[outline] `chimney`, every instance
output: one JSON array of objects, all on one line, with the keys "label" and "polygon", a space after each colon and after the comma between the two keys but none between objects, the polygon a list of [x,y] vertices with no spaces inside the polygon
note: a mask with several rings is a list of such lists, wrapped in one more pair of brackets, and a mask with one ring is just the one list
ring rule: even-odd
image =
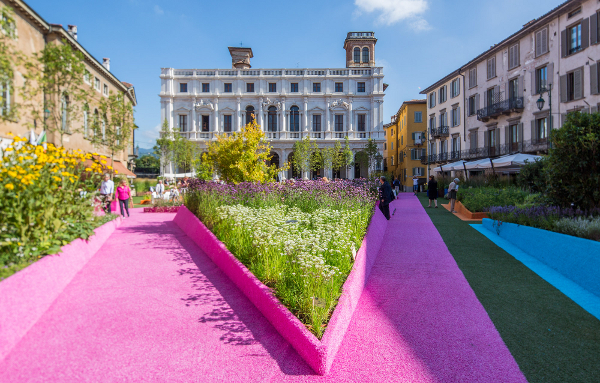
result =
[{"label": "chimney", "polygon": [[110,70],[110,58],[103,58],[103,65],[109,72]]},{"label": "chimney", "polygon": [[68,25],[68,32],[76,41],[77,39],[77,26],[75,25]]},{"label": "chimney", "polygon": [[232,69],[247,69],[251,68],[250,60],[253,56],[252,49],[248,48],[239,47],[241,48],[233,47],[228,47],[230,53],[232,58]]}]

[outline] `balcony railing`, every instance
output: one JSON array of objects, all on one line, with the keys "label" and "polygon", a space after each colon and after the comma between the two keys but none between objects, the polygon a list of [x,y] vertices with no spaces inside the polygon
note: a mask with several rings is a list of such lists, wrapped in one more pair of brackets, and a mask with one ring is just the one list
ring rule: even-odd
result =
[{"label": "balcony railing", "polygon": [[481,121],[486,121],[491,118],[500,116],[502,114],[509,114],[512,112],[523,110],[524,106],[524,100],[522,96],[518,98],[512,98],[502,101],[495,103],[477,111],[477,119]]},{"label": "balcony railing", "polygon": [[430,128],[430,135],[432,138],[447,137],[449,136],[449,127],[447,126],[442,126],[438,128]]},{"label": "balcony railing", "polygon": [[312,134],[312,138],[317,139],[319,139],[323,138],[323,133],[319,132],[313,132]]}]

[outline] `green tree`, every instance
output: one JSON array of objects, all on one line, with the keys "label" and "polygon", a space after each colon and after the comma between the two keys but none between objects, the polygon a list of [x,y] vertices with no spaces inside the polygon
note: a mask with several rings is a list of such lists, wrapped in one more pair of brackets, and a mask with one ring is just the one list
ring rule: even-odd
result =
[{"label": "green tree", "polygon": [[343,150],[338,150],[339,154],[338,159],[338,168],[344,167],[348,172],[354,162],[354,154],[350,147],[349,140],[348,136],[346,136]]},{"label": "green tree", "polygon": [[218,135],[216,141],[209,143],[208,152],[203,155],[203,168],[200,170],[204,173],[215,171],[223,181],[237,184],[241,182],[268,182],[273,181],[280,170],[286,170],[286,166],[278,169],[275,165],[268,166],[266,162],[271,159],[271,146],[260,128],[254,119],[239,132],[235,132],[229,136],[225,135]]},{"label": "green tree", "polygon": [[[62,43],[53,43],[45,45],[44,49],[36,54],[33,61],[26,63],[27,73],[24,77],[31,86],[24,94],[24,98],[29,102],[28,106],[31,110],[34,118],[42,120],[46,131],[60,136],[60,145],[63,146],[64,135],[76,133],[82,131],[82,126],[76,126],[73,122],[79,120],[85,105],[89,102],[92,96],[91,87],[84,84],[84,76],[86,72],[83,55],[81,51],[73,49],[67,41],[63,39]],[[43,101],[40,105],[36,100],[39,95],[43,95]]]},{"label": "green tree", "polygon": [[583,209],[600,208],[600,113],[586,114],[575,112],[568,114],[565,124],[559,129],[552,132],[552,148],[549,152],[547,174],[548,184],[547,193],[552,202],[560,206],[567,207],[573,204]]},{"label": "green tree", "polygon": [[173,133],[169,127],[168,121],[165,119],[163,123],[162,128],[159,134],[159,138],[156,140],[156,144],[153,149],[154,149],[155,154],[159,157],[162,168],[162,173],[165,174],[173,159],[174,146],[173,137],[174,137]]},{"label": "green tree", "polygon": [[315,142],[307,136],[303,139],[295,142],[293,148],[292,167],[303,176],[307,172],[311,170],[316,170],[316,166],[320,165],[320,160],[319,156],[314,156],[313,153],[317,152],[318,148]]},{"label": "green tree", "polygon": [[94,134],[92,141],[96,146],[106,148],[110,154],[111,161],[114,165],[114,155],[128,148],[131,142],[133,130],[136,128],[134,121],[133,110],[132,104],[127,102],[123,94],[117,93],[101,99],[99,107],[100,112],[104,121],[103,130],[98,134]]},{"label": "green tree", "polygon": [[160,160],[155,156],[148,154],[140,157],[135,160],[136,168],[139,169],[148,169],[152,173],[160,173]]},{"label": "green tree", "polygon": [[16,25],[12,8],[5,6],[0,6],[0,121],[14,120],[17,116],[17,105],[14,101],[14,68],[18,65],[21,54],[15,49],[14,42],[17,38],[16,33]]},{"label": "green tree", "polygon": [[377,144],[372,138],[369,138],[362,150],[357,153],[356,158],[359,163],[366,166],[368,170],[369,174],[373,173],[375,169],[376,161],[376,157],[379,151]]},{"label": "green tree", "polygon": [[180,139],[175,141],[175,145],[174,149],[176,153],[175,157],[177,166],[183,169],[184,172],[186,173],[190,172],[195,159],[197,158],[200,151],[200,149],[197,143],[185,138],[181,137]]}]

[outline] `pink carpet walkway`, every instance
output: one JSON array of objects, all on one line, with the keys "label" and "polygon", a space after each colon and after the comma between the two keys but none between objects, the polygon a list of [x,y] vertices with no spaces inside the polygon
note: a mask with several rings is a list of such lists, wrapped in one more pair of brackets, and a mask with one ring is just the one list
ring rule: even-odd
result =
[{"label": "pink carpet walkway", "polygon": [[72,281],[44,315],[0,364],[0,382],[345,382],[525,382],[523,375],[417,199],[410,194],[404,194],[391,206],[397,210],[389,225],[381,251],[330,374],[324,377],[316,375],[241,293],[172,221],[174,214],[134,212]]}]

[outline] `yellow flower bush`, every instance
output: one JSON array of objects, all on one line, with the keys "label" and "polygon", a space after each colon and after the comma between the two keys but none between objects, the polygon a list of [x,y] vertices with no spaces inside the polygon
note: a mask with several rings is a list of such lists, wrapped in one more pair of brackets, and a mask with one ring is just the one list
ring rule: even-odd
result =
[{"label": "yellow flower bush", "polygon": [[26,139],[15,137],[13,143],[5,150],[0,150],[0,268],[31,261],[41,256],[58,252],[62,246],[77,238],[87,238],[99,224],[93,214],[93,200],[103,172],[106,168],[90,154],[79,151],[70,151],[48,143],[47,148],[29,145]]}]

